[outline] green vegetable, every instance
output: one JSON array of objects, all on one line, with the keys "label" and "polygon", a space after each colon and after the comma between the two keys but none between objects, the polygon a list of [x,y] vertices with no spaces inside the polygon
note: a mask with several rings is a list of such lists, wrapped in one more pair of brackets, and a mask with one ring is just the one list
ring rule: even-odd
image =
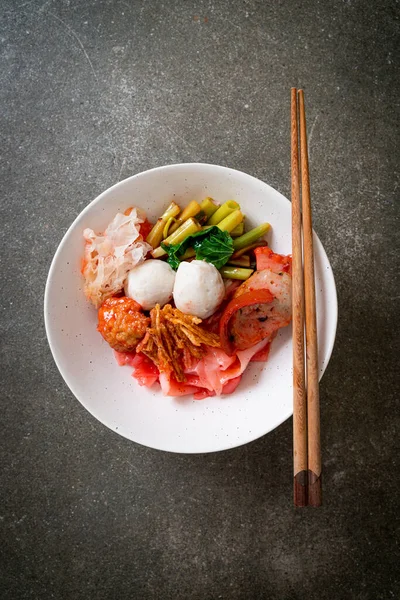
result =
[{"label": "green vegetable", "polygon": [[200,205],[201,209],[206,215],[207,219],[208,219],[218,210],[219,206],[215,204],[212,198],[208,197],[202,201]]},{"label": "green vegetable", "polygon": [[[218,228],[224,231],[231,232],[243,219],[243,215],[240,210],[241,209],[236,209],[227,216],[221,221],[217,225]],[[239,239],[241,238],[236,238]]]},{"label": "green vegetable", "polygon": [[174,218],[178,215],[180,211],[180,207],[174,202],[172,202],[163,214],[158,220],[148,235],[146,241],[154,248],[158,247],[160,243],[163,238],[163,231],[169,219],[170,218]]},{"label": "green vegetable", "polygon": [[240,205],[236,202],[230,199],[220,206],[211,216],[208,221],[208,225],[216,225],[224,219],[235,210],[240,209]]},{"label": "green vegetable", "polygon": [[180,259],[184,254],[188,248],[193,247],[195,252],[196,259],[203,260],[211,263],[218,269],[226,264],[233,252],[233,240],[227,232],[220,230],[216,225],[209,228],[190,235],[180,243],[173,245],[169,245],[162,242],[161,247],[168,255],[168,262],[173,269],[177,270],[180,263]]},{"label": "green vegetable", "polygon": [[244,221],[243,221],[233,229],[230,233],[231,237],[236,238],[234,237],[239,237],[244,234]]},{"label": "green vegetable", "polygon": [[270,223],[263,223],[255,228],[240,236],[235,239],[234,244],[235,250],[238,250],[247,247],[255,242],[269,231],[270,227]]},{"label": "green vegetable", "polygon": [[[193,218],[189,218],[173,233],[167,237],[164,241],[164,245],[170,246],[175,245],[184,241],[188,237],[196,232],[201,231],[201,227],[197,220]],[[161,245],[151,252],[153,258],[159,258],[165,255],[166,252]]]},{"label": "green vegetable", "polygon": [[213,264],[217,268],[222,267],[229,259],[233,251],[233,242],[231,237],[226,231],[222,231],[217,227],[217,231],[205,232],[210,235],[201,241],[197,241],[194,243],[194,247],[196,254],[196,259],[204,260]]},{"label": "green vegetable", "polygon": [[248,268],[242,268],[231,266],[225,266],[220,269],[220,273],[223,278],[228,279],[242,280],[242,281],[246,280],[253,274],[253,270]]}]

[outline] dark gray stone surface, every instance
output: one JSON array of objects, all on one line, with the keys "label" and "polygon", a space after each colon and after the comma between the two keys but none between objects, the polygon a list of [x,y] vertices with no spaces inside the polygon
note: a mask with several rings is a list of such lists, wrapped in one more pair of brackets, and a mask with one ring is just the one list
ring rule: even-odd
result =
[{"label": "dark gray stone surface", "polygon": [[[398,339],[399,166],[399,2],[319,1],[154,1],[3,0],[1,8],[1,223],[2,305],[1,338],[3,378],[1,411],[0,598],[9,599],[258,599],[278,600],[327,599],[387,600],[400,597],[398,527],[399,418],[397,376]],[[203,456],[175,456],[140,447],[121,438],[94,420],[71,395],[53,363],[42,321],[42,298],[50,260],[67,226],[91,199],[121,178],[160,164],[189,161],[215,162],[249,172],[289,195],[289,93],[291,85],[305,87],[308,114],[315,226],[332,262],[338,286],[340,314],[336,348],[321,386],[324,471],[324,506],[318,510],[295,510],[291,501],[291,421],[251,445],[227,452]]]}]

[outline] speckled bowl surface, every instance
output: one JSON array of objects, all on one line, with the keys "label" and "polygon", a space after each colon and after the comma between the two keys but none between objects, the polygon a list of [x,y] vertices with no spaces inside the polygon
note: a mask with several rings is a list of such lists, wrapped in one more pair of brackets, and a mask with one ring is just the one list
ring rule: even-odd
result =
[{"label": "speckled bowl surface", "polygon": [[[292,414],[292,359],[291,326],[280,331],[274,343],[267,363],[254,363],[246,370],[239,387],[232,395],[195,401],[191,398],[164,398],[159,388],[149,389],[140,387],[131,375],[131,367],[118,367],[112,351],[96,330],[97,312],[84,297],[80,263],[83,251],[83,230],[88,226],[101,233],[117,212],[133,205],[143,208],[151,221],[156,219],[172,199],[183,205],[194,199],[200,200],[209,195],[221,203],[231,198],[239,202],[250,226],[267,221],[273,226],[268,241],[274,251],[286,254],[291,253],[291,211],[289,201],[270,186],[242,172],[214,165],[190,163],[160,167],[133,176],[106,190],[85,208],[70,227],[58,247],[50,268],[45,293],[45,320],[48,339],[56,363],[65,381],[75,396],[94,417],[119,434],[138,443],[161,450],[184,453],[199,453],[223,450],[247,443],[271,431]],[[325,371],[333,348],[337,321],[337,301],[334,277],[323,246],[315,234],[315,256],[320,376]]]}]

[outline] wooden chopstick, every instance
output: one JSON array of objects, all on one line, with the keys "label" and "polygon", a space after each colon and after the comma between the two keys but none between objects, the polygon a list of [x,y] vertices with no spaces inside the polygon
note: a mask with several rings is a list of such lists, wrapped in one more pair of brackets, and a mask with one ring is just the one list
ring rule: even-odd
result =
[{"label": "wooden chopstick", "polygon": [[292,184],[291,188],[292,202],[292,290],[293,316],[292,320],[293,334],[293,440],[294,482],[294,505],[303,506],[307,505],[308,470],[307,449],[307,407],[305,391],[304,329],[304,294],[302,248],[300,192],[298,141],[298,117],[297,94],[296,88],[292,88],[291,93],[291,154]]},{"label": "wooden chopstick", "polygon": [[[305,109],[303,90],[291,89],[291,151],[292,173],[292,246],[293,268],[293,403],[294,483],[294,502],[296,506],[321,506],[321,471],[319,389],[318,368],[318,350],[316,320],[315,285],[311,203]],[[306,374],[307,383],[305,392],[304,355],[304,323],[306,338]],[[299,144],[300,146],[301,195],[299,177]],[[303,275],[303,256],[304,258],[304,278]],[[301,243],[303,229],[303,246]]]},{"label": "wooden chopstick", "polygon": [[304,259],[305,305],[306,347],[307,393],[308,448],[308,503],[312,506],[320,506],[322,501],[320,431],[320,414],[318,364],[318,353],[314,263],[312,218],[311,203],[306,120],[303,89],[298,91],[299,102],[300,134],[301,176],[302,200],[302,215],[304,243],[303,245]]}]

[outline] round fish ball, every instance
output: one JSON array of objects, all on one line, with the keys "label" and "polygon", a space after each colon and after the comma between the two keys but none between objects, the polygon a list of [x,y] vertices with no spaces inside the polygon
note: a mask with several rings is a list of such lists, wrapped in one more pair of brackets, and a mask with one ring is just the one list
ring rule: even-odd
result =
[{"label": "round fish ball", "polygon": [[175,281],[173,292],[174,301],[177,308],[186,314],[190,314],[200,318],[205,319],[213,314],[221,303],[225,294],[225,288],[222,277],[217,269],[210,263],[200,260],[194,260],[190,262],[181,262],[177,271]]},{"label": "round fish ball", "polygon": [[160,260],[150,259],[135,267],[129,272],[125,284],[125,295],[133,299],[141,305],[144,310],[151,310],[157,304],[163,306],[172,299],[173,289],[176,275],[173,270],[167,263]]}]

